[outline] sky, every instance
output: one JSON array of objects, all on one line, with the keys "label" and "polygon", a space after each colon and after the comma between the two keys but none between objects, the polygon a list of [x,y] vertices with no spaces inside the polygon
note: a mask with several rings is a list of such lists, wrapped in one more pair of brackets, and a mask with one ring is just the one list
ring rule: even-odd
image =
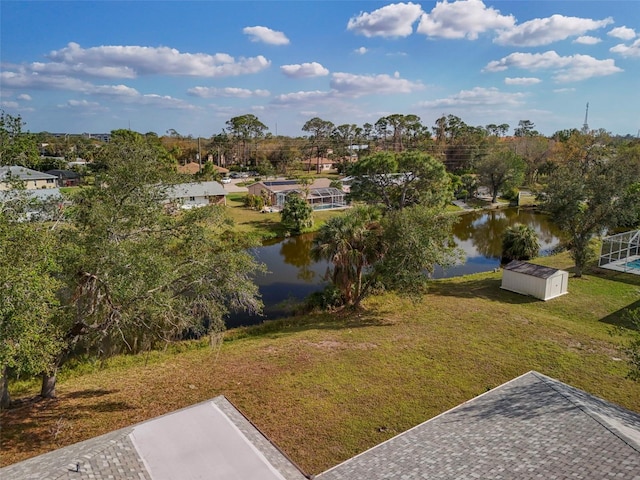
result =
[{"label": "sky", "polygon": [[588,126],[621,135],[640,134],[640,1],[598,1],[456,0],[432,2],[324,1],[25,1],[1,0],[0,5],[0,103],[5,113],[22,116],[27,131],[61,133],[105,133],[122,128],[164,135],[170,128],[182,135],[209,137],[223,131],[229,118],[252,113],[275,135],[301,136],[304,123],[316,116],[339,125],[372,123],[389,114],[415,114],[430,128],[441,115],[455,115],[471,126],[509,123],[511,134],[520,120],[530,120],[541,134],[551,135],[558,130],[583,127],[588,102]]}]

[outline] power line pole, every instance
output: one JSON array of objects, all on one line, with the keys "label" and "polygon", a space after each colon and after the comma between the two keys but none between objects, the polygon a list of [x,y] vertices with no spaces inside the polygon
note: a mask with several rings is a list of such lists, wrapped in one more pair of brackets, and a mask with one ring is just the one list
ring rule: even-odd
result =
[{"label": "power line pole", "polygon": [[586,108],[584,123],[582,129],[585,134],[589,132],[588,117],[589,104],[587,101]]}]

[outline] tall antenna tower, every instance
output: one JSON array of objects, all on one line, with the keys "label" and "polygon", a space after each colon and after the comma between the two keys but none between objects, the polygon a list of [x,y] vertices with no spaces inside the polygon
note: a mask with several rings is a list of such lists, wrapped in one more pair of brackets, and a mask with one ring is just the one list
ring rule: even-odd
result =
[{"label": "tall antenna tower", "polygon": [[583,133],[587,133],[589,132],[588,117],[589,104],[587,101],[586,108],[584,123],[582,129]]}]

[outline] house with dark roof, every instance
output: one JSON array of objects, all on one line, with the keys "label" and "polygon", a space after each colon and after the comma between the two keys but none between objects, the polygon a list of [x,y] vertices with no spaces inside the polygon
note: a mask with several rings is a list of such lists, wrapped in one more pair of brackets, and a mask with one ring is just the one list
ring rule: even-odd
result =
[{"label": "house with dark roof", "polygon": [[[404,432],[316,476],[316,480],[439,479],[610,479],[636,480],[640,479],[640,415],[541,374],[531,371]],[[47,479],[97,479],[101,478],[162,480],[225,479],[295,480],[309,478],[275,445],[271,442],[224,397],[217,398],[2,468],[0,474],[2,480]]]},{"label": "house with dark roof", "polygon": [[82,178],[80,174],[72,170],[52,169],[44,173],[57,177],[57,183],[59,187],[67,187],[76,186],[80,185]]}]

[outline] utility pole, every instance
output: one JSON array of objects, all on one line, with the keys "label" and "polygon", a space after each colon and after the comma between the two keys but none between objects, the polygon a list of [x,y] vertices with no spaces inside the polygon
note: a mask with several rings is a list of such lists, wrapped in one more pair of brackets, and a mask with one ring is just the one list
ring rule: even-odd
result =
[{"label": "utility pole", "polygon": [[201,173],[202,169],[201,150],[200,147],[200,136],[198,136],[198,152],[197,156],[199,165],[199,170]]},{"label": "utility pole", "polygon": [[583,133],[585,133],[585,134],[589,132],[588,117],[589,104],[587,101],[586,108],[584,123],[582,129]]}]

